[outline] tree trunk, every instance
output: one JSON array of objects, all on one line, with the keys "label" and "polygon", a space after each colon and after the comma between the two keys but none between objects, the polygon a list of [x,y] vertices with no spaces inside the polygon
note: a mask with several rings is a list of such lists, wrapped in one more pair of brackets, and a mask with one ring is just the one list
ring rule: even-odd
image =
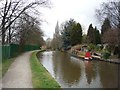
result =
[{"label": "tree trunk", "polygon": [[[120,29],[120,27],[118,30],[118,47],[120,53]],[[118,54],[118,58],[120,58],[120,54],[119,52]]]},{"label": "tree trunk", "polygon": [[5,32],[4,34],[5,29],[3,27],[2,29],[2,45],[6,44],[5,43]]},{"label": "tree trunk", "polygon": [[11,44],[11,25],[9,28],[9,37],[8,41],[10,42],[7,43]]}]

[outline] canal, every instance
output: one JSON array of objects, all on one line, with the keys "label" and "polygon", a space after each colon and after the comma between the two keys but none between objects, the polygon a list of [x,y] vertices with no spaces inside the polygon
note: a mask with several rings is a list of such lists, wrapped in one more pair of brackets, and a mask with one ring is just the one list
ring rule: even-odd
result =
[{"label": "canal", "polygon": [[91,61],[87,61],[78,59],[71,56],[67,53],[58,51],[46,51],[41,53],[40,54],[39,52],[38,57],[40,61],[43,65],[56,80],[61,86],[63,88],[117,88],[118,86],[118,79],[119,81],[118,74],[118,64],[114,64],[106,62],[98,61],[95,60]]}]

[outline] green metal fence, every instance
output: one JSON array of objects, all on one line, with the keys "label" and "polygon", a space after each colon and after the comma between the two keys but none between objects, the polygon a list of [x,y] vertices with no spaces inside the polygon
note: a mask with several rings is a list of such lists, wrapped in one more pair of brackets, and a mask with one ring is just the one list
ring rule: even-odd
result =
[{"label": "green metal fence", "polygon": [[[21,53],[21,50],[19,49],[21,49],[20,45],[16,44],[12,44],[8,45],[4,45],[0,46],[0,49],[2,49],[2,54],[0,54],[0,58],[1,57],[3,58],[1,59],[6,59],[14,57],[19,54]],[[23,49],[22,52],[23,52],[34,50],[40,49],[40,47],[36,45],[25,45],[21,48]],[[1,55],[2,55],[3,56],[1,56]]]},{"label": "green metal fence", "polygon": [[0,44],[0,64],[2,60],[2,46]]},{"label": "green metal fence", "polygon": [[36,45],[25,45],[23,50],[26,51],[28,51],[40,49],[40,47]]},{"label": "green metal fence", "polygon": [[14,57],[20,53],[20,46],[17,44],[10,44],[10,58]]},{"label": "green metal fence", "polygon": [[6,59],[9,58],[10,58],[10,45],[5,45],[0,47],[2,47],[2,58]]}]

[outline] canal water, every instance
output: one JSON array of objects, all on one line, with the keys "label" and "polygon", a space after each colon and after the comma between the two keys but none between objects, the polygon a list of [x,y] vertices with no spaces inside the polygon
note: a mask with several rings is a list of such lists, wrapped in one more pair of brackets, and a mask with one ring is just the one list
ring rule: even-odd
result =
[{"label": "canal water", "polygon": [[81,59],[81,60],[71,56],[67,53],[58,51],[46,51],[42,53],[37,54],[40,61],[43,65],[56,80],[61,86],[63,88],[117,88],[118,86],[119,79],[118,74],[118,64],[114,64],[106,62],[98,61],[95,60],[91,61],[86,61]]}]

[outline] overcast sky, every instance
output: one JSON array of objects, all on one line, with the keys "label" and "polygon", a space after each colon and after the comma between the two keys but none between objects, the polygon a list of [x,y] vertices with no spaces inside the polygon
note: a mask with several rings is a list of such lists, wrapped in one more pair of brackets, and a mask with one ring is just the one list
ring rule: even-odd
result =
[{"label": "overcast sky", "polygon": [[42,18],[48,22],[49,23],[45,23],[45,21],[42,25],[42,28],[44,32],[45,36],[44,39],[48,38],[52,38],[53,36],[53,34],[55,30],[55,27],[58,20],[59,24],[59,25],[63,22],[70,19],[71,18],[72,18],[76,21],[80,23],[84,28],[85,29],[84,31],[85,33],[87,29],[90,23],[91,24],[92,22],[93,26],[98,26],[98,23],[95,16],[95,9],[99,7],[101,3],[105,1],[106,0],[51,0],[52,4],[52,8],[50,9],[43,9],[42,12]]}]

